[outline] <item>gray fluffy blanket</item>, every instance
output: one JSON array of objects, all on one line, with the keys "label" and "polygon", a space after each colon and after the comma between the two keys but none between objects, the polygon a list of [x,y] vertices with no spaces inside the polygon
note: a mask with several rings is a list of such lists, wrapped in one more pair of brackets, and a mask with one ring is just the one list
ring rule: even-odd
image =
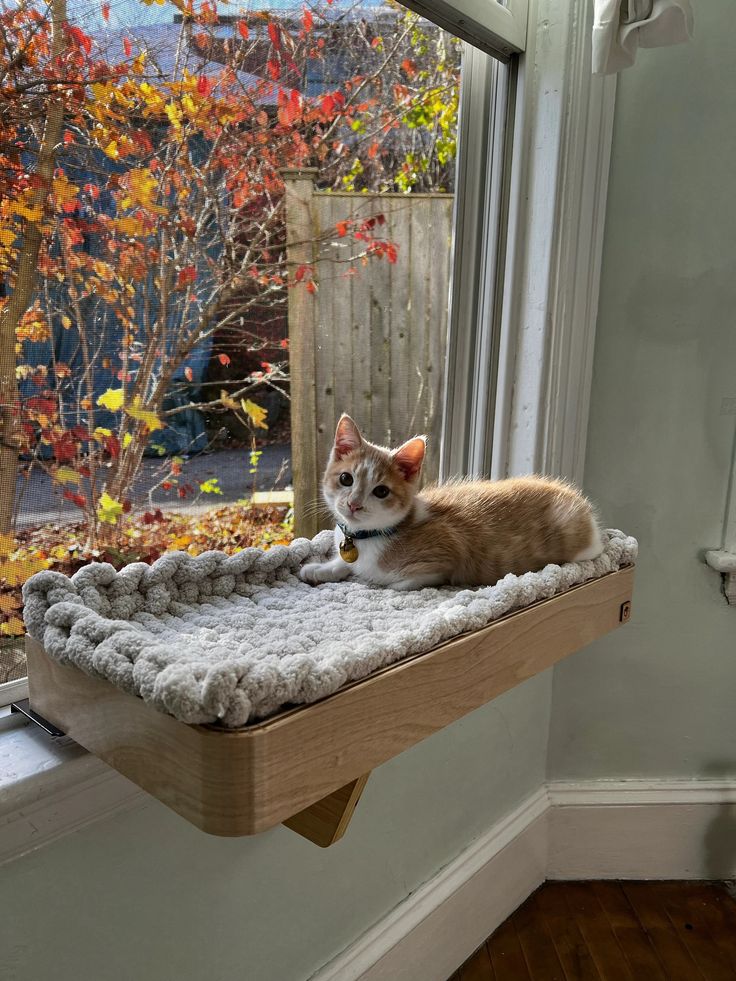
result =
[{"label": "gray fluffy blanket", "polygon": [[151,565],[136,562],[118,572],[109,564],[91,564],[70,578],[48,570],[30,578],[23,589],[27,630],[54,659],[106,680],[186,723],[217,723],[233,728],[270,715],[285,705],[312,702],[409,655],[424,652],[453,637],[483,627],[507,613],[634,562],[638,543],[618,530],[608,530],[604,552],[595,561],[547,567],[521,576],[508,575],[493,586],[467,589],[429,588],[407,592],[346,582],[310,587],[295,576],[301,563],[326,557],[335,545],[332,531],[264,551],[252,547],[230,557],[214,550],[194,558],[185,553],[168,553]]}]

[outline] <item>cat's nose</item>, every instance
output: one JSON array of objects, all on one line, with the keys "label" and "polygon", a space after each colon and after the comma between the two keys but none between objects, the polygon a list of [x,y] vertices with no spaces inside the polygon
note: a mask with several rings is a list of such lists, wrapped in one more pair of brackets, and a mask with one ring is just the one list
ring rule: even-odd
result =
[{"label": "cat's nose", "polygon": [[358,503],[353,501],[349,501],[348,503],[351,513],[355,513],[355,512],[363,509],[362,505]]}]

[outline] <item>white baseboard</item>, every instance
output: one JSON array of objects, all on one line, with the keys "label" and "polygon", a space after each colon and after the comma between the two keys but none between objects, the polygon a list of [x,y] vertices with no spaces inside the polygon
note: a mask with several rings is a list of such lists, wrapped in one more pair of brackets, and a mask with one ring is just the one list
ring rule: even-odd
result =
[{"label": "white baseboard", "polygon": [[720,879],[736,877],[736,781],[665,780],[659,781],[621,781],[551,782],[534,794],[389,913],[316,974],[311,981],[445,981],[485,938],[546,879]]},{"label": "white baseboard", "polygon": [[546,788],[541,789],[418,889],[336,958],[318,972],[312,981],[445,981],[466,958],[546,877],[546,814],[549,806]]},{"label": "white baseboard", "polygon": [[550,804],[547,816],[548,840],[548,879],[726,879],[736,877],[736,781],[656,781],[630,780],[621,782],[591,781],[580,783],[553,782],[547,786]]}]

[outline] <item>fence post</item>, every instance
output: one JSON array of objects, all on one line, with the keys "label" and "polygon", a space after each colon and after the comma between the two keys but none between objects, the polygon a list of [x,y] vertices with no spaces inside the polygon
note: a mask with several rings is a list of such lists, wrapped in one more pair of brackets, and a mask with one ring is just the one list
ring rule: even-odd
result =
[{"label": "fence post", "polygon": [[295,285],[294,273],[300,265],[314,265],[316,242],[320,231],[314,227],[315,215],[311,204],[317,168],[305,167],[281,170],[285,186],[287,264],[290,286],[288,292],[288,322],[291,389],[291,446],[294,495],[294,530],[296,536],[313,537],[320,529],[320,520],[313,507],[319,495],[319,472],[317,456],[317,422],[315,346],[315,300],[303,284]]}]

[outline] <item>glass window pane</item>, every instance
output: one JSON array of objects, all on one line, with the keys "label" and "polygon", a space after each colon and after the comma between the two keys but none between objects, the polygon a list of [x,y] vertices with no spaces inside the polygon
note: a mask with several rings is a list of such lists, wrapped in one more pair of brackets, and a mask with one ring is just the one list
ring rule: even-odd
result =
[{"label": "glass window pane", "polygon": [[430,436],[426,476],[438,477],[451,267],[461,42],[400,5],[370,0],[240,6],[197,2],[195,17],[183,17],[175,5],[122,0],[91,4],[59,0],[30,7],[0,0],[5,47],[0,52],[6,98],[0,120],[0,209],[2,474],[0,478],[0,683],[23,674],[21,584],[43,567],[71,573],[89,561],[151,562],[167,550],[241,549],[291,540],[295,485],[301,530],[313,531],[327,520],[317,503],[319,478],[340,412],[348,411],[372,440],[393,445],[419,432]]}]

